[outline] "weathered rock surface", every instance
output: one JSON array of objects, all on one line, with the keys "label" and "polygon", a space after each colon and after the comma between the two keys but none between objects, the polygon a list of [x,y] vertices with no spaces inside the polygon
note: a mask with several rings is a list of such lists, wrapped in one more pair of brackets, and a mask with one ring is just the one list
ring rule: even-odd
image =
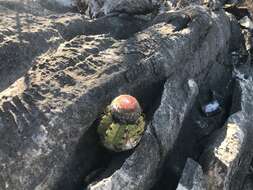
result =
[{"label": "weathered rock surface", "polygon": [[189,6],[190,5],[199,5],[204,4],[204,0],[187,0],[189,1],[185,0],[169,0],[165,1],[169,6],[170,7],[173,9],[177,8],[175,9],[177,9]]},{"label": "weathered rock surface", "polygon": [[111,13],[118,13],[137,14],[144,14],[149,13],[155,10],[158,10],[161,4],[162,4],[162,0],[112,0],[89,0],[91,1],[87,1],[87,7],[89,11],[91,17],[98,17],[103,15],[107,15]]},{"label": "weathered rock surface", "polygon": [[[144,190],[159,187],[156,189],[175,189],[187,158],[192,157],[197,161],[201,150],[194,155],[194,147],[199,141],[202,147],[207,142],[202,140],[213,133],[201,157],[201,161],[208,186],[214,189],[241,189],[251,163],[253,153],[250,149],[252,134],[251,126],[252,104],[252,79],[237,72],[237,84],[234,91],[234,99],[230,117],[224,127],[212,133],[223,124],[231,105],[231,66],[228,51],[237,51],[241,40],[241,32],[236,25],[237,21],[220,9],[224,1],[208,1],[210,8],[199,6],[192,6],[176,11],[165,12],[153,19],[157,12],[152,15],[135,16],[130,14],[139,14],[148,13],[158,8],[158,1],[106,1],[97,5],[100,9],[94,9],[95,15],[118,13],[92,20],[77,13],[66,13],[74,10],[64,0],[48,1],[19,2],[14,0],[0,0],[0,156],[0,190],[36,190],[81,189],[88,184],[88,189],[123,189]],[[140,100],[145,112],[149,112],[147,119],[148,127],[139,145],[135,150],[122,154],[114,154],[102,148],[96,133],[97,119],[108,103],[116,96],[124,92],[135,96]],[[178,188],[204,189],[201,167],[193,161],[188,160]],[[221,102],[222,111],[213,117],[203,117],[197,107],[210,89],[216,93],[215,97]],[[202,4],[202,1],[170,1],[171,9],[180,9],[189,5]],[[159,178],[174,180],[172,186],[153,186]],[[163,94],[156,110],[152,100]],[[173,170],[172,175],[168,177],[162,175],[166,169]],[[159,89],[164,83],[164,91]],[[188,175],[191,170],[193,175]]]},{"label": "weathered rock surface", "polygon": [[[232,93],[231,68],[227,67],[226,64],[214,64],[203,81],[207,81],[199,86],[200,91],[198,96],[192,108],[187,116],[184,120],[183,124],[172,150],[170,151],[162,168],[162,175],[152,190],[166,189],[176,189],[182,174],[187,158],[192,158],[197,161],[202,152],[203,146],[206,142],[207,137],[215,130],[219,128],[223,125],[225,121],[230,110],[231,98]],[[211,117],[207,117],[203,112],[201,108],[202,102],[208,102],[214,98],[217,99],[221,105],[221,111],[217,113]]]},{"label": "weathered rock surface", "polygon": [[[150,189],[154,183],[158,173],[158,169],[170,147],[176,139],[184,118],[195,99],[198,92],[197,84],[193,80],[189,80],[186,85],[179,80],[168,80],[165,84],[161,104],[157,111],[156,111],[153,119],[149,125],[147,130],[139,146],[131,156],[125,161],[120,169],[115,171],[110,177],[104,179],[97,183],[91,185],[87,188],[91,190],[112,189],[123,189],[127,190],[136,189]],[[156,134],[158,128],[162,128],[164,133],[161,137],[162,133]],[[158,123],[158,118],[160,118],[162,123]],[[165,120],[169,118],[169,123]],[[169,141],[164,141],[166,137]],[[161,142],[165,143],[162,146]],[[175,102],[181,102],[179,104]],[[174,109],[175,112],[171,111]],[[162,138],[160,142],[160,138]]]},{"label": "weathered rock surface", "polygon": [[38,16],[47,16],[54,13],[54,12],[51,11],[42,6],[37,0],[35,1],[27,0],[27,1],[9,0],[1,0],[0,3],[0,8],[1,12],[5,12],[9,10],[9,11],[11,10],[16,11],[21,14],[21,13],[25,13],[32,14]]},{"label": "weathered rock surface", "polygon": [[253,189],[253,181],[252,174],[250,175],[248,175],[244,183],[243,190],[249,190]]},{"label": "weathered rock surface", "polygon": [[237,77],[241,77],[237,81],[237,85],[235,89],[235,96],[233,101],[234,107],[233,105],[232,110],[233,114],[229,118],[224,127],[216,131],[212,136],[209,144],[204,151],[200,160],[208,183],[208,189],[232,189],[236,190],[238,189],[242,189],[244,180],[250,167],[251,162],[253,154],[251,149],[253,132],[252,127],[252,121],[251,117],[252,113],[252,78],[247,79],[241,78],[244,75],[241,73],[237,73]]},{"label": "weathered rock surface", "polygon": [[[29,69],[31,63],[33,59],[41,53],[46,51],[50,48],[54,49],[53,48],[63,42],[63,39],[59,32],[52,27],[50,27],[51,23],[48,20],[41,17],[36,17],[30,14],[17,13],[8,9],[4,9],[4,10],[0,12],[0,17],[5,19],[1,19],[0,32],[0,55],[1,59],[0,72],[0,92],[24,74],[27,69]],[[8,73],[8,76],[5,74]]]},{"label": "weathered rock surface", "polygon": [[206,184],[202,168],[198,163],[191,159],[187,159],[184,170],[183,171],[182,176],[179,182],[178,186],[176,190],[205,190],[206,188]]},{"label": "weathered rock surface", "polygon": [[74,0],[38,0],[39,4],[40,4],[46,8],[50,10],[56,11],[59,12],[65,12],[73,10],[74,6],[76,6],[76,1]]},{"label": "weathered rock surface", "polygon": [[[0,55],[1,59],[0,72],[0,91],[2,91],[23,75],[37,62],[39,62],[38,57],[48,51],[48,54],[54,54],[60,44],[73,38],[78,35],[85,34],[85,35],[106,34],[118,38],[126,38],[141,29],[146,22],[144,20],[132,17],[120,18],[116,17],[110,18],[103,18],[93,21],[89,20],[87,18],[77,14],[67,14],[59,16],[52,15],[47,17],[36,16],[36,12],[31,10],[31,14],[16,11],[17,7],[14,6],[13,10],[5,8],[0,13],[0,18],[5,18],[0,20]],[[9,73],[7,77],[5,73]],[[1,1],[0,3],[0,9],[1,7]]]},{"label": "weathered rock surface", "polygon": [[90,16],[94,18],[99,17],[110,14],[118,14],[122,13],[131,14],[145,14],[153,12],[154,13],[163,12],[167,10],[184,8],[184,7],[196,5],[206,5],[212,8],[213,9],[221,8],[222,6],[225,2],[225,0],[150,0],[95,0],[76,0],[80,2],[84,1],[86,2],[82,4],[87,4],[87,6],[81,6],[82,12],[86,12],[88,11]]},{"label": "weathered rock surface", "polygon": [[[176,141],[184,120],[189,110],[195,101],[195,96],[197,95],[196,88],[191,92],[195,91],[195,95],[186,102],[184,101],[191,97],[185,94],[189,93],[196,85],[192,80],[188,81],[189,89],[182,87],[186,84],[184,77],[192,77],[197,80],[200,85],[204,83],[204,79],[208,78],[204,73],[198,72],[194,69],[190,71],[190,65],[193,65],[203,64],[203,59],[201,62],[198,57],[190,56],[189,60],[186,61],[183,68],[180,68],[180,72],[183,73],[180,78],[175,76],[177,72],[176,70],[165,84],[164,91],[160,106],[155,113],[147,132],[153,133],[160,150],[159,155],[154,158],[159,159],[159,164],[157,164],[157,160],[152,160],[153,166],[148,168],[146,162],[150,162],[150,158],[153,158],[156,153],[149,156],[142,157],[143,152],[142,148],[145,143],[145,138],[141,141],[140,145],[130,157],[125,161],[120,169],[116,170],[112,175],[90,185],[88,189],[137,189],[150,189],[155,182],[157,180],[151,176],[155,173],[159,176],[159,169],[163,164],[166,157],[172,149],[175,142]],[[155,24],[165,20],[182,19],[185,15],[176,15],[175,13],[171,13],[171,15],[162,15],[153,21]],[[209,28],[209,36],[207,33],[205,40],[201,41],[204,43],[208,41],[209,46],[213,37],[211,33],[217,29],[215,24]],[[128,181],[123,184],[120,183],[121,177],[119,176],[124,176],[126,173]],[[203,52],[208,51],[203,44],[199,46],[202,47],[193,53],[195,54],[199,51]],[[212,62],[211,60],[205,60],[207,65],[212,64],[215,68],[216,61]],[[138,167],[141,169],[135,170],[130,169]],[[220,63],[223,63],[224,59],[219,59]],[[144,163],[143,164],[139,162],[140,160]],[[183,48],[179,48],[182,52]],[[201,71],[205,72],[205,68]],[[153,147],[148,148],[153,150]],[[209,56],[205,56],[207,57],[213,59]],[[210,36],[210,42],[208,40]],[[186,55],[183,57],[187,57],[187,53]],[[131,160],[131,162],[127,160]]]},{"label": "weathered rock surface", "polygon": [[[81,163],[73,158],[75,148],[79,140],[92,124],[108,102],[116,95],[124,92],[137,93],[139,87],[148,82],[149,86],[166,78],[174,73],[180,73],[187,78],[194,77],[198,82],[202,79],[201,75],[205,73],[206,69],[214,63],[217,55],[227,49],[227,45],[230,35],[230,26],[229,21],[225,14],[220,12],[215,16],[200,7],[186,9],[176,14],[187,14],[188,27],[183,26],[175,31],[173,25],[166,23],[158,23],[139,33],[127,41],[117,42],[112,38],[104,36],[84,36],[78,37],[62,45],[55,51],[44,54],[31,69],[27,72],[26,76],[21,78],[9,88],[1,93],[1,133],[5,136],[0,140],[1,148],[1,187],[9,189],[49,189],[65,187],[72,188],[78,183],[75,177],[62,180],[62,176],[78,176],[80,171],[88,171],[90,163],[84,164],[80,170],[73,170],[71,163]],[[171,141],[161,141],[164,156]],[[209,55],[207,60],[200,60],[199,54]],[[84,41],[91,44],[82,45]],[[215,41],[221,41],[221,43],[212,43]],[[156,135],[162,135],[158,130]]]},{"label": "weathered rock surface", "polygon": [[[159,145],[158,145],[155,137],[150,130],[149,126],[142,139],[142,143],[137,148],[135,152],[128,158],[126,160],[120,168],[115,171],[112,175],[90,185],[86,188],[90,190],[117,189],[127,190],[134,189],[141,189],[148,188],[154,184],[152,179],[156,178],[156,171],[153,169],[158,167],[160,158],[159,151]],[[109,168],[110,171],[110,165]]]}]

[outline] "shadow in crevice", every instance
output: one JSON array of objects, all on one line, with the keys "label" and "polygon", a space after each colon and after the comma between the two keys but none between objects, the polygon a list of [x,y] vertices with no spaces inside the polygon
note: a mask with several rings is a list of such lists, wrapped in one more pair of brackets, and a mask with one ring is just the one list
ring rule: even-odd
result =
[{"label": "shadow in crevice", "polygon": [[[152,118],[154,113],[158,107],[161,101],[161,98],[165,81],[161,81],[161,82],[156,83],[151,86],[145,88],[141,87],[138,87],[133,95],[139,100],[140,104],[143,109],[143,114],[144,112],[146,124],[149,123]],[[125,160],[133,153],[133,150],[130,151],[121,153],[117,155],[113,158],[112,159],[108,167],[106,172],[101,176],[105,177],[109,177],[111,175],[124,164]]]},{"label": "shadow in crevice", "polygon": [[[216,90],[223,90],[223,93],[218,101],[221,103],[222,111],[212,116],[207,117],[203,112],[201,108],[202,104],[200,101],[204,97],[208,97],[209,94],[205,85],[200,87],[200,93],[197,98],[192,108],[187,115],[183,123],[182,128],[174,145],[172,150],[166,155],[168,155],[161,171],[161,175],[159,179],[152,189],[152,190],[156,190],[165,189],[172,190],[176,189],[179,181],[181,177],[187,158],[191,158],[194,160],[198,161],[204,150],[206,144],[210,136],[223,126],[230,114],[231,110],[232,101],[234,84],[231,77],[224,81],[223,86],[218,86]],[[228,89],[224,92],[224,87],[228,84],[230,84]]]},{"label": "shadow in crevice", "polygon": [[[90,173],[94,172],[94,170],[101,169],[105,168],[110,160],[113,154],[105,150],[99,142],[99,138],[97,134],[96,129],[98,122],[99,121],[95,121],[91,127],[86,132],[79,141],[78,145],[76,146],[74,154],[71,159],[65,167],[66,172],[63,172],[63,174],[59,180],[59,182],[54,189],[70,190],[68,189],[77,190],[82,190],[84,187],[85,180]],[[71,174],[73,175],[66,175]]]},{"label": "shadow in crevice", "polygon": [[[108,177],[114,173],[118,169],[122,166],[125,160],[132,154],[133,150],[128,151],[119,153],[112,152],[104,148],[101,144],[96,130],[99,123],[99,117],[89,128],[81,138],[76,148],[75,147],[75,152],[68,163],[65,166],[64,173],[59,180],[58,183],[54,189],[59,189],[63,190],[66,189],[79,190],[83,189],[93,182]],[[160,100],[163,88],[163,82],[159,82],[151,85],[143,86],[137,86],[133,90],[126,93],[136,96],[140,103],[144,111],[147,120],[149,120],[155,110],[157,105]]]},{"label": "shadow in crevice", "polygon": [[[205,134],[207,136],[202,136],[204,134],[200,134],[199,123],[195,120],[198,120],[201,114],[196,102],[194,107],[189,113],[183,124],[182,128],[175,143],[172,150],[169,152],[162,170],[162,174],[160,178],[156,184],[151,190],[156,190],[165,189],[172,190],[176,189],[184,168],[187,158],[191,158],[194,160],[198,160],[203,151],[206,138],[216,129],[220,128],[224,124],[226,120],[226,112],[221,113],[220,115],[209,119],[205,119],[201,124],[209,123],[214,128],[209,134]],[[204,142],[202,141],[204,137]]]}]

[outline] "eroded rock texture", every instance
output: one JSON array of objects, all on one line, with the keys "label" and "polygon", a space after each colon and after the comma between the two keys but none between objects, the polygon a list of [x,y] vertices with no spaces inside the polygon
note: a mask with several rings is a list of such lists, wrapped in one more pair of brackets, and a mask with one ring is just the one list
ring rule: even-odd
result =
[{"label": "eroded rock texture", "polygon": [[[155,113],[154,118],[148,127],[140,145],[135,151],[124,163],[120,169],[115,172],[109,177],[93,185],[91,185],[87,188],[91,190],[110,189],[149,189],[154,183],[155,176],[158,175],[158,169],[166,154],[174,142],[180,130],[181,123],[195,98],[198,93],[198,88],[196,83],[192,80],[187,81],[185,85],[181,82],[176,80],[170,80],[165,83],[164,91],[161,102],[161,105]],[[171,124],[166,129],[167,123],[164,118],[169,118]],[[158,127],[162,129],[161,133],[157,134]],[[178,114],[174,115],[173,109],[177,110]],[[161,121],[158,124],[157,121],[160,116]],[[179,100],[180,104],[174,103]],[[151,165],[148,163],[154,163]]]},{"label": "eroded rock texture", "polygon": [[[177,41],[177,45],[173,48],[167,48],[171,55],[174,55],[178,58],[174,66],[175,70],[170,72],[168,81],[165,84],[164,91],[160,106],[156,111],[148,128],[148,133],[152,132],[159,148],[159,155],[150,146],[149,150],[153,150],[143,157],[144,145],[146,140],[152,141],[144,137],[140,145],[135,151],[124,163],[121,168],[117,170],[109,177],[90,185],[87,189],[150,189],[157,179],[150,176],[159,175],[159,169],[163,164],[165,159],[170,151],[172,150],[184,120],[193,104],[198,93],[197,84],[192,80],[187,79],[194,78],[200,86],[205,82],[207,69],[223,63],[225,58],[219,57],[221,62],[217,62],[216,59],[220,50],[222,55],[226,55],[225,49],[228,48],[228,43],[230,36],[230,25],[225,15],[222,12],[214,17],[219,20],[212,19],[214,18],[206,12],[201,12],[200,17],[188,21],[189,28],[185,28],[176,33],[178,37],[184,39],[181,41],[171,35],[169,39]],[[189,9],[185,9],[182,16],[171,12],[171,15],[163,14],[153,21],[159,26],[161,22],[167,19],[180,19],[185,18],[185,14]],[[218,38],[222,37],[224,48],[217,47],[216,44],[212,44],[214,36]],[[199,42],[197,50],[192,49],[191,42]],[[206,60],[200,59],[199,55],[203,55],[208,54],[213,56],[206,56]],[[200,30],[194,30],[205,23],[212,24],[198,29]],[[174,58],[170,59],[170,63],[163,71],[170,68]],[[150,162],[150,159],[157,159],[152,161],[152,166],[147,167],[147,162]],[[121,185],[122,177],[120,176],[125,176],[127,180]],[[197,8],[192,10],[194,14],[202,9]],[[219,23],[224,22],[222,29],[226,30],[220,30]],[[202,29],[204,29],[205,37],[202,38]],[[180,57],[185,57],[181,62],[179,59]],[[165,26],[163,25],[164,31],[166,31]],[[173,26],[175,31],[177,26]],[[187,41],[189,38],[194,40]],[[180,77],[177,77],[180,71]],[[138,170],[132,168],[138,167]],[[158,158],[159,163],[156,162]]]},{"label": "eroded rock texture", "polygon": [[[70,9],[68,4],[58,9],[65,1],[54,1],[60,4],[44,1],[23,2],[13,1],[0,1],[0,140],[0,190],[37,190],[80,189],[101,190],[107,189],[118,190],[174,189],[182,184],[189,189],[200,189],[206,185],[208,189],[240,189],[246,176],[252,159],[251,144],[251,116],[252,112],[251,99],[251,77],[247,78],[232,65],[231,51],[241,50],[240,40],[242,36],[236,20],[219,7],[210,9],[198,1],[185,3],[171,0],[171,11],[157,14],[157,1],[140,1],[136,4],[131,1],[104,1],[102,10],[106,14],[113,14],[93,20]],[[147,129],[138,147],[128,153],[116,154],[105,150],[100,144],[96,129],[99,117],[111,100],[119,94],[130,94],[138,98],[147,116]],[[205,98],[210,90],[223,109],[218,114],[208,119],[199,109],[199,104],[207,103],[211,98]],[[206,183],[196,184],[203,176],[200,168],[202,167]],[[172,185],[161,186],[167,179],[173,179]],[[195,157],[192,151],[196,144],[200,144]],[[232,78],[232,69],[235,73],[235,84]],[[135,15],[153,12],[153,15]],[[194,172],[193,176],[188,176],[189,170]],[[195,162],[186,159],[193,156]],[[234,96],[232,107],[230,97]],[[211,135],[211,141],[205,139]]]},{"label": "eroded rock texture", "polygon": [[92,17],[96,17],[100,15],[106,15],[112,13],[121,13],[136,14],[140,14],[149,13],[155,10],[156,9],[158,9],[162,2],[162,0],[135,0],[91,0],[93,1],[88,1],[88,6]]},{"label": "eroded rock texture", "polygon": [[177,190],[205,190],[206,188],[206,184],[202,169],[200,165],[193,160],[189,159],[187,161],[180,180],[178,185]]},{"label": "eroded rock texture", "polygon": [[247,79],[243,78],[246,73],[236,70],[237,83],[236,84],[234,100],[233,99],[232,115],[228,119],[224,127],[216,131],[211,138],[209,146],[207,146],[202,156],[201,161],[203,166],[204,172],[207,177],[209,189],[242,189],[244,181],[243,181],[248,173],[250,166],[252,158],[252,152],[251,148],[252,142],[252,121],[251,117],[252,111],[252,100],[251,102],[252,94],[252,76],[249,72],[250,77]]}]

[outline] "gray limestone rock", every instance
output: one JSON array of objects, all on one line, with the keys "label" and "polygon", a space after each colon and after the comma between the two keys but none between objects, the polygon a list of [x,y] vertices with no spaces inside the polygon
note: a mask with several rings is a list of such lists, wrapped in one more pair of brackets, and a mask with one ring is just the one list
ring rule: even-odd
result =
[{"label": "gray limestone rock", "polygon": [[[199,45],[200,49],[191,51],[186,49],[192,47],[185,44],[184,42],[184,47],[180,46],[180,42],[175,48],[169,48],[172,56],[177,50],[181,52],[178,56],[182,55],[191,57],[185,62],[183,67],[179,66],[181,62],[177,62],[180,69],[180,76],[177,72],[177,69],[171,73],[165,85],[163,94],[159,108],[155,112],[153,118],[148,126],[147,134],[151,133],[155,137],[156,143],[153,143],[155,147],[159,146],[159,154],[155,151],[149,152],[149,150],[153,150],[154,147],[149,147],[148,154],[142,157],[144,144],[148,143],[144,137],[141,142],[132,155],[128,157],[121,167],[110,175],[89,185],[88,189],[92,190],[103,189],[111,189],[115,190],[122,189],[135,189],[141,190],[150,189],[157,179],[152,176],[155,174],[159,177],[159,169],[164,163],[165,159],[173,148],[174,144],[177,139],[184,120],[195,101],[196,96],[198,92],[197,84],[192,80],[187,80],[188,77],[193,77],[200,85],[205,83],[206,75],[202,72],[206,70],[204,69],[200,71],[193,69],[190,65],[199,64],[203,66],[210,64],[215,67],[216,62],[212,62],[212,55],[216,56],[212,53],[207,56],[205,62],[201,61],[195,54],[200,56],[199,51],[204,54],[205,51],[214,51],[209,48],[205,49],[205,44],[209,47],[215,47],[211,45],[214,33],[217,38],[217,31],[221,23],[214,21],[207,31],[206,36],[202,42],[203,44]],[[182,16],[180,11],[160,15],[154,22],[158,26],[167,19],[171,24],[172,30],[176,31],[173,21],[177,19],[188,19],[183,15],[187,15],[187,10],[192,10],[191,14],[195,15],[199,19],[198,15],[202,18],[193,28],[200,24],[203,26],[205,22],[210,23],[209,18],[212,19],[205,11],[204,15],[197,13],[198,7],[195,9],[184,9]],[[227,36],[229,42],[229,28],[227,31],[224,27],[225,31],[218,33],[222,36]],[[126,173],[128,181],[123,184],[120,183],[121,179]],[[203,27],[199,30],[192,30],[193,33],[201,34]],[[186,52],[193,52],[194,56],[192,56]],[[180,33],[186,30],[181,28]],[[132,168],[140,168],[137,170],[132,170]],[[145,163],[152,162],[149,166]],[[158,30],[161,32],[166,30],[164,27],[164,30]],[[191,29],[191,24],[187,24]],[[218,60],[222,62],[223,58]],[[192,35],[193,38],[197,36]],[[221,19],[224,17],[218,17]],[[220,50],[223,52],[224,49]],[[181,27],[184,23],[183,21]]]},{"label": "gray limestone rock", "polygon": [[111,175],[97,182],[91,184],[86,188],[89,190],[103,190],[107,189],[114,190],[122,190],[143,189],[147,189],[152,186],[154,182],[152,179],[155,179],[157,174],[154,168],[158,168],[160,159],[159,149],[159,145],[157,143],[156,138],[151,131],[150,127],[149,125],[142,139],[142,141],[133,154],[125,160],[122,166],[118,169]]},{"label": "gray limestone rock", "polygon": [[200,160],[208,183],[208,189],[218,190],[219,189],[225,189],[223,190],[231,189],[236,190],[242,188],[244,180],[246,176],[252,160],[253,153],[251,148],[253,131],[251,127],[252,119],[251,117],[252,113],[253,104],[251,99],[253,94],[252,87],[252,78],[247,79],[243,78],[243,73],[237,71],[237,84],[235,90],[232,109],[232,115],[228,119],[224,127],[218,130],[210,137],[210,141],[202,155]]},{"label": "gray limestone rock", "polygon": [[[206,78],[211,68],[219,68],[217,64],[223,64],[227,58],[231,40],[231,25],[229,17],[221,10],[213,12],[201,6],[188,7],[182,10],[163,13],[154,20],[148,24],[144,20],[129,16],[125,17],[105,17],[94,20],[90,20],[78,14],[71,14],[42,16],[29,13],[34,22],[27,29],[25,16],[8,6],[0,5],[1,15],[6,17],[0,26],[0,58],[6,56],[4,64],[0,64],[0,71],[5,74],[1,81],[0,108],[0,189],[7,190],[44,190],[77,189],[82,187],[82,180],[95,168],[104,167],[110,154],[100,147],[96,132],[96,120],[109,102],[116,96],[123,93],[135,95],[141,100],[154,93],[155,86],[166,81],[162,98],[160,105],[151,119],[141,143],[119,168],[110,175],[90,185],[89,189],[134,189],[142,190],[151,188],[158,178],[160,169],[164,163],[166,157],[176,141],[184,120],[196,99],[198,88],[207,82]],[[129,12],[134,14],[152,10],[156,4],[147,4],[148,0],[141,2],[133,8],[123,4],[112,7],[108,5],[108,10]],[[24,69],[14,69],[19,63],[29,65]],[[23,59],[24,51],[29,51],[29,58]],[[18,36],[15,30],[16,24],[20,24]],[[11,77],[11,73],[12,69],[16,74]],[[9,49],[1,45],[6,45]]]},{"label": "gray limestone rock", "polygon": [[[92,190],[112,189],[115,190],[141,190],[150,189],[156,180],[155,180],[158,173],[158,169],[163,161],[166,154],[176,140],[184,118],[195,99],[198,92],[197,84],[192,80],[188,80],[186,84],[174,79],[175,80],[169,80],[165,83],[164,90],[160,106],[155,113],[154,117],[148,127],[140,144],[133,153],[123,164],[120,169],[115,171],[112,175],[107,178],[105,178],[98,182],[90,185],[87,189]],[[158,128],[162,131],[156,135]]]},{"label": "gray limestone rock", "polygon": [[245,180],[243,188],[243,190],[249,190],[253,189],[253,178],[251,177],[253,177],[251,173],[250,176],[249,174]]},{"label": "gray limestone rock", "polygon": [[41,15],[37,15],[37,12],[31,11],[27,13],[22,12],[23,8],[18,6],[10,7],[0,1],[0,7],[7,7],[0,11],[0,56],[2,61],[0,65],[0,91],[5,89],[22,76],[34,65],[38,62],[43,53],[47,52],[53,54],[61,44],[72,39],[80,34],[87,35],[105,34],[117,38],[126,38],[141,29],[145,25],[146,21],[136,18],[120,18],[116,17],[110,18],[102,18],[93,21],[79,14],[70,13],[62,15],[47,15],[47,17]]},{"label": "gray limestone rock", "polygon": [[107,15],[111,13],[118,13],[137,14],[144,14],[149,13],[153,11],[158,10],[162,2],[162,0],[113,0],[89,0],[91,1],[87,1],[89,12],[92,18],[93,17],[98,17],[103,15]]},{"label": "gray limestone rock", "polygon": [[202,168],[198,163],[193,160],[189,158],[188,158],[183,171],[182,176],[179,182],[178,186],[176,190],[206,190],[206,184]]}]

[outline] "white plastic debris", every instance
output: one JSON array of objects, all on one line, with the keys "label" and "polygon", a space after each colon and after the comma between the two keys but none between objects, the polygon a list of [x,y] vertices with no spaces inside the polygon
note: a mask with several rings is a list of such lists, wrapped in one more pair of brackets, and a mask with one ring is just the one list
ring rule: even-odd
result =
[{"label": "white plastic debris", "polygon": [[219,104],[218,101],[214,100],[216,101],[214,101],[210,103],[205,106],[205,111],[206,113],[210,113],[215,111],[219,108]]},{"label": "white plastic debris", "polygon": [[218,101],[216,100],[213,101],[203,106],[202,109],[206,116],[210,116],[214,115],[219,112],[221,108],[220,109],[220,105]]}]

